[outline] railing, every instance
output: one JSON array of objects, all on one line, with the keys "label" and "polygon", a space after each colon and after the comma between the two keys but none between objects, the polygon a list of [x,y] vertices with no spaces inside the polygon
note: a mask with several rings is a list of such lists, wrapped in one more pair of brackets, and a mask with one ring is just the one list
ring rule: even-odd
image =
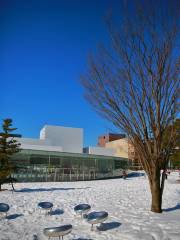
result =
[{"label": "railing", "polygon": [[114,170],[110,169],[106,171],[100,171],[96,169],[82,169],[58,168],[54,168],[50,170],[47,168],[39,168],[33,169],[34,168],[30,168],[26,169],[20,169],[11,176],[15,178],[20,182],[51,182],[72,181],[76,181],[91,180],[107,178],[119,177],[122,176],[122,170],[120,169]]}]

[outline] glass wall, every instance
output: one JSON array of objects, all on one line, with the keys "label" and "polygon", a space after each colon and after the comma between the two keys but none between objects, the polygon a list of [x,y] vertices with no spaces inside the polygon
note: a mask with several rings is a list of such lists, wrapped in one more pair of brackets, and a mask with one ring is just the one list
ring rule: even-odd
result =
[{"label": "glass wall", "polygon": [[11,159],[11,163],[15,166],[15,170],[12,177],[16,178],[19,182],[44,181],[69,181],[88,180],[95,179],[108,178],[116,176],[120,176],[122,173],[122,169],[128,168],[129,164],[128,160],[120,158],[95,155],[71,153],[55,152],[32,150],[21,150],[21,152],[14,155]]}]

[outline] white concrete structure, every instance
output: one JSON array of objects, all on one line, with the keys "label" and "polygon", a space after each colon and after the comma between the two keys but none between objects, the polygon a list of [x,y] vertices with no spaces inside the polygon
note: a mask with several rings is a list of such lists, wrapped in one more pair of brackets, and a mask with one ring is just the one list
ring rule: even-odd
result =
[{"label": "white concrete structure", "polygon": [[56,146],[40,145],[35,145],[25,144],[21,144],[21,149],[37,150],[47,151],[62,152],[62,147],[60,146]]},{"label": "white concrete structure", "polygon": [[83,151],[83,129],[79,128],[70,128],[66,127],[56,126],[45,125],[40,132],[40,139],[26,138],[17,138],[17,139],[21,144],[21,148],[24,149],[40,150],[49,151],[67,152],[74,153],[82,153]]},{"label": "white concrete structure", "polygon": [[42,146],[40,145],[46,146],[51,145],[51,143],[50,139],[43,139],[27,138],[17,138],[18,140],[21,144],[21,145],[25,144],[23,145],[31,145]]},{"label": "white concrete structure", "polygon": [[116,150],[112,148],[96,147],[88,146],[90,147],[84,148],[84,153],[98,155],[110,156],[114,156],[116,151],[114,151]]},{"label": "white concrete structure", "polygon": [[64,153],[65,152],[82,153],[83,145],[83,129],[79,128],[71,128],[67,127],[55,126],[45,125],[40,132],[40,139],[43,140],[49,139],[51,141],[51,145],[54,146],[61,146]]},{"label": "white concrete structure", "polygon": [[40,133],[40,137],[39,139],[27,138],[17,138],[17,139],[21,144],[21,149],[39,150],[48,151],[64,152],[71,153],[83,153],[106,156],[118,156],[117,151],[117,146],[115,146],[111,143],[108,143],[106,147],[99,147],[91,146],[83,149],[83,129],[81,128],[75,128],[58,126],[46,125],[41,129]]}]

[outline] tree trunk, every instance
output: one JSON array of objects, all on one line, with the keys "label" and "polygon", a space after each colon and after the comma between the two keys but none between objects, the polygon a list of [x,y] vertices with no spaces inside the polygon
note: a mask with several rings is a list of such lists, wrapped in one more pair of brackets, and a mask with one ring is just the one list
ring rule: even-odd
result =
[{"label": "tree trunk", "polygon": [[156,171],[155,169],[154,175],[152,179],[152,181],[150,181],[150,185],[152,198],[151,209],[152,212],[161,213],[162,211],[162,194],[160,182],[160,171]]}]

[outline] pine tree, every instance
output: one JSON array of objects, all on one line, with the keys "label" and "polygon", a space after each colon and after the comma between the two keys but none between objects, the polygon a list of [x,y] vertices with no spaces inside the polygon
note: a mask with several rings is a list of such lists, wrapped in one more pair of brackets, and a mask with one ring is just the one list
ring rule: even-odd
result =
[{"label": "pine tree", "polygon": [[10,163],[10,157],[14,154],[20,151],[20,143],[16,142],[18,141],[13,138],[17,135],[12,133],[14,131],[18,128],[12,128],[12,119],[5,119],[3,120],[2,129],[3,130],[0,134],[0,191],[1,189],[1,185],[6,182],[9,177],[9,179],[12,185],[13,191],[14,189],[13,182],[11,176],[11,174],[13,170],[13,168]]}]

